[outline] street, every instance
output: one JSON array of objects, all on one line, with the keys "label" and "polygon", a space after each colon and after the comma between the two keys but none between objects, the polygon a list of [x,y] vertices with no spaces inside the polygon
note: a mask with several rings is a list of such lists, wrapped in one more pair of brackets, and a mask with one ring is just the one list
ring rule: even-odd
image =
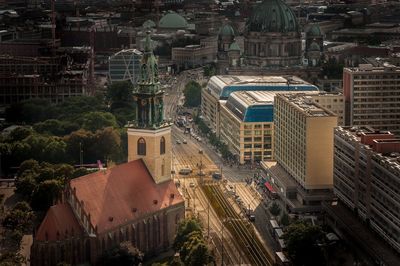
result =
[{"label": "street", "polygon": [[[211,180],[210,174],[214,172],[222,172],[223,176],[234,188],[236,197],[240,197],[244,206],[254,211],[255,218],[255,222],[249,224],[254,230],[253,236],[259,239],[266,250],[270,259],[274,259],[274,253],[277,249],[277,245],[267,228],[270,217],[264,203],[264,198],[253,185],[246,184],[245,179],[252,177],[259,170],[233,165],[227,165],[219,156],[217,152],[206,143],[206,139],[203,135],[201,142],[191,137],[190,133],[185,135],[182,129],[173,124],[171,140],[172,142],[173,160],[172,161],[173,177],[185,199],[186,205],[187,215],[199,217],[206,232],[205,234],[208,238],[209,243],[213,246],[217,256],[217,263],[227,265],[237,265],[250,264],[254,259],[246,256],[238,242],[231,234],[228,230],[224,230],[224,223],[212,207],[207,197],[204,193],[200,186],[202,180]],[[177,105],[181,104],[182,92],[186,83],[191,80],[189,76],[184,73],[178,76],[172,88],[168,90],[168,94],[165,98],[165,117],[170,118],[173,123],[177,116]],[[243,221],[249,222],[243,210],[233,197],[224,193],[224,197]],[[179,171],[184,168],[190,168],[193,172],[188,175],[180,175]],[[199,176],[200,173],[205,176]]]}]

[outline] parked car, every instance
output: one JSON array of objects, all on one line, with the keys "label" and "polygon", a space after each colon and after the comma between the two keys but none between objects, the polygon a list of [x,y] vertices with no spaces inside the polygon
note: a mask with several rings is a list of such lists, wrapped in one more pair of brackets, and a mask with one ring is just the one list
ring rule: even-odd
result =
[{"label": "parked car", "polygon": [[219,172],[215,172],[212,174],[212,178],[219,180],[222,178],[222,174]]},{"label": "parked car", "polygon": [[184,175],[188,175],[193,172],[192,171],[190,168],[182,168],[181,170],[180,168],[179,174]]}]

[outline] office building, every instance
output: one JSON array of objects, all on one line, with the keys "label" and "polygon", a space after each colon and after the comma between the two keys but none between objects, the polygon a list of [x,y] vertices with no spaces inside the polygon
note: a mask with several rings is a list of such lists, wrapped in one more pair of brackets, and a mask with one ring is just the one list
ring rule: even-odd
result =
[{"label": "office building", "polygon": [[215,132],[219,137],[220,131],[220,101],[227,100],[232,92],[239,91],[289,91],[298,92],[307,91],[318,92],[318,88],[295,76],[244,76],[224,75],[212,76],[206,87],[202,89],[201,113],[204,120],[213,132]]},{"label": "office building", "polygon": [[390,245],[400,254],[400,139],[396,138],[395,135],[389,132],[377,131],[368,127],[337,127],[334,132],[334,193],[342,203],[352,210],[363,221],[367,224]]},{"label": "office building", "polygon": [[278,94],[275,99],[274,104],[274,155],[276,162],[263,162],[262,166],[266,171],[268,178],[281,196],[288,209],[293,212],[309,212],[321,210],[321,202],[332,198],[333,180],[333,130],[337,123],[337,118],[335,114],[315,103],[310,96],[304,94],[292,93],[290,94]]},{"label": "office building", "polygon": [[139,74],[141,62],[140,61],[142,57],[142,53],[135,49],[128,49],[126,50],[122,50],[109,57],[109,79],[111,83],[121,81],[130,81],[135,86]]},{"label": "office building", "polygon": [[325,108],[331,111],[337,115],[338,119],[338,125],[340,126],[344,125],[344,112],[345,106],[344,101],[344,97],[342,93],[331,93],[321,92],[319,93],[310,95],[315,102],[324,108]]},{"label": "office building", "polygon": [[355,68],[345,68],[343,72],[343,92],[345,99],[345,126],[370,126],[378,130],[387,130],[397,135],[400,135],[400,68],[391,65],[387,65],[383,67],[374,67],[368,63]]}]

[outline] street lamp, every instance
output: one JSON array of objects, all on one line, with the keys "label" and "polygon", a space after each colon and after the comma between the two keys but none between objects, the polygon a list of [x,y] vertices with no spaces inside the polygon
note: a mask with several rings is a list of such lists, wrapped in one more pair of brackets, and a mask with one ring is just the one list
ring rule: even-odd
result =
[{"label": "street lamp", "polygon": [[203,165],[202,160],[203,151],[201,148],[198,153],[200,154],[200,160],[199,169],[200,183],[203,184],[203,176],[202,169]]}]

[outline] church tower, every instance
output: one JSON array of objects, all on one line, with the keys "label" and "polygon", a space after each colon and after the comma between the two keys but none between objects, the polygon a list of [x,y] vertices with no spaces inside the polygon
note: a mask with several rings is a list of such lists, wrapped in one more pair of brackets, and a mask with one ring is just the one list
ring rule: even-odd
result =
[{"label": "church tower", "polygon": [[133,93],[134,100],[136,104],[136,119],[128,125],[128,161],[142,159],[146,165],[156,184],[158,184],[171,179],[171,124],[164,120],[163,99],[164,93],[161,88],[158,78],[158,63],[151,46],[150,32],[147,32],[144,53],[141,63],[140,75]]}]

